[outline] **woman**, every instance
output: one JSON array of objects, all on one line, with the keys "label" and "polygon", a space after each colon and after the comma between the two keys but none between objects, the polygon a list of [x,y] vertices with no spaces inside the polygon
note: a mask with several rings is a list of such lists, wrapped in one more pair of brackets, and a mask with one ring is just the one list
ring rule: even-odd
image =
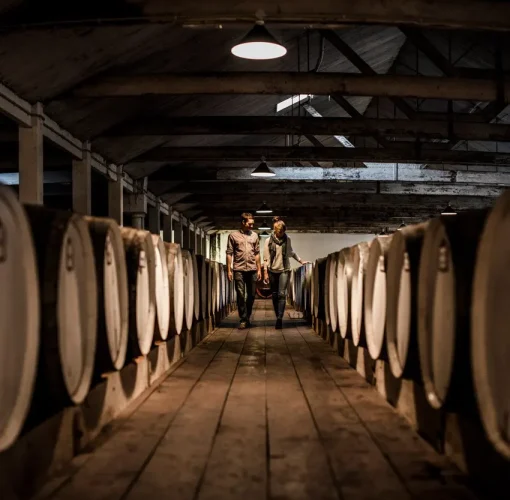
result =
[{"label": "woman", "polygon": [[264,282],[270,282],[274,310],[277,318],[275,326],[276,329],[281,329],[286,300],[287,287],[290,274],[290,257],[292,257],[302,265],[308,263],[307,261],[302,261],[292,248],[290,239],[286,233],[286,226],[283,220],[275,218],[273,229],[274,229],[269,238],[267,238],[264,249]]}]

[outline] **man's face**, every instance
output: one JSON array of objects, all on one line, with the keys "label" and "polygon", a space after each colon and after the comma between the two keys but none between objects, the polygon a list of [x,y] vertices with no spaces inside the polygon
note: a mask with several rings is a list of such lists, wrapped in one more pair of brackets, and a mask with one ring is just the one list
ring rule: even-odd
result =
[{"label": "man's face", "polygon": [[253,229],[254,223],[254,219],[249,219],[247,220],[242,222],[243,229],[246,231],[250,231]]}]

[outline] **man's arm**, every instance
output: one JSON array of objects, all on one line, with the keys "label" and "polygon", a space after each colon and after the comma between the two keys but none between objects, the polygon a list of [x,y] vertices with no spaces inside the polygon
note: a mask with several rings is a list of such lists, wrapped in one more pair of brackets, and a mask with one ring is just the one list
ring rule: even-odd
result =
[{"label": "man's arm", "polygon": [[257,268],[257,280],[261,281],[262,277],[261,269],[260,250],[260,246],[258,236],[257,238],[254,249],[255,255],[255,260]]},{"label": "man's arm", "polygon": [[227,261],[227,274],[229,281],[232,281],[233,277],[232,266],[232,254],[227,254],[226,263]]},{"label": "man's arm", "polygon": [[226,254],[227,270],[227,274],[229,281],[232,281],[233,277],[232,266],[232,258],[234,247],[233,249],[234,244],[233,240],[232,235],[229,235],[227,245]]}]

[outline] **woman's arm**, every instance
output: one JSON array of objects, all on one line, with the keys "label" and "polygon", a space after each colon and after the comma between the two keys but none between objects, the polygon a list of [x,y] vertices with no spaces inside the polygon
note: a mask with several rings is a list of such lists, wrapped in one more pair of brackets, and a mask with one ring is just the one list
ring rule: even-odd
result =
[{"label": "woman's arm", "polygon": [[289,237],[287,243],[289,245],[290,255],[293,258],[297,261],[302,265],[308,263],[307,261],[302,261],[300,257],[297,254],[292,247],[291,240]]}]

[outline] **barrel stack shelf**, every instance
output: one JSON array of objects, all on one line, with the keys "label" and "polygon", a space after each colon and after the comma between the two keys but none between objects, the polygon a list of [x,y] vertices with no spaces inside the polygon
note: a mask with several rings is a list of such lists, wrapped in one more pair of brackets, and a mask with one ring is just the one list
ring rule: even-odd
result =
[{"label": "barrel stack shelf", "polygon": [[[315,261],[309,268],[304,266],[293,271],[291,298],[292,305],[307,315],[316,333],[325,339],[393,405],[440,451],[447,451],[464,472],[469,470],[458,443],[462,425],[469,426],[470,432],[493,454],[485,459],[490,463],[510,461],[510,393],[508,389],[510,350],[508,311],[510,297],[510,191],[505,191],[497,200],[493,207],[447,215],[404,227],[391,234],[377,236],[373,240],[339,250]],[[423,402],[437,421],[437,427],[430,431],[420,427],[419,405]]]},{"label": "barrel stack shelf", "polygon": [[[97,436],[101,429],[164,376],[183,355],[183,345],[188,349],[204,339],[235,307],[235,296],[223,265],[167,242],[148,231],[118,225],[113,219],[80,215],[72,212],[22,204],[10,187],[0,186],[0,368],[0,442],[3,463],[17,458],[16,446],[22,447],[32,432],[38,432],[57,418],[68,424],[61,431],[69,442],[76,442],[78,446],[61,459],[65,462]],[[100,399],[100,409],[91,426],[90,408],[97,406]]]}]

